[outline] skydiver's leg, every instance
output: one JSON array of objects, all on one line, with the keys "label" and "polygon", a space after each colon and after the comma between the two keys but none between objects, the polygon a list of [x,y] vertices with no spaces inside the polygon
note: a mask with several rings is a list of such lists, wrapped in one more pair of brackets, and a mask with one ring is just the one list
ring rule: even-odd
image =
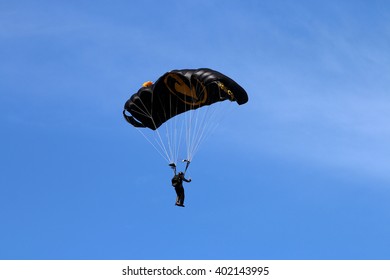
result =
[{"label": "skydiver's leg", "polygon": [[176,201],[176,205],[179,205],[180,204],[180,200],[181,194],[180,189],[177,187],[175,187],[176,195],[177,193]]},{"label": "skydiver's leg", "polygon": [[185,194],[184,189],[185,188],[182,188],[181,203],[181,205],[184,205]]},{"label": "skydiver's leg", "polygon": [[175,189],[177,196],[176,201],[176,205],[181,206],[183,206],[184,200],[184,188],[182,187],[175,187]]}]

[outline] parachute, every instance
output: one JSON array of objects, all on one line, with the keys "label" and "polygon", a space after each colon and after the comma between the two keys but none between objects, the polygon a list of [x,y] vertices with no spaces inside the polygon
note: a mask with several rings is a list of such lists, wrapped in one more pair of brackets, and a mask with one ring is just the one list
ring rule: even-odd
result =
[{"label": "parachute", "polygon": [[[128,99],[124,106],[123,115],[127,122],[141,130],[150,130],[155,132],[154,141],[145,135],[145,131],[140,131],[156,149],[171,163],[176,163],[182,141],[182,137],[186,139],[187,147],[187,155],[185,160],[188,166],[200,144],[205,137],[207,128],[215,114],[215,110],[209,109],[224,101],[228,100],[241,105],[248,101],[248,96],[245,90],[236,82],[222,73],[206,68],[195,69],[173,70],[164,74],[154,83],[149,81],[144,83],[140,89]],[[166,138],[161,135],[160,129],[164,129]]]}]

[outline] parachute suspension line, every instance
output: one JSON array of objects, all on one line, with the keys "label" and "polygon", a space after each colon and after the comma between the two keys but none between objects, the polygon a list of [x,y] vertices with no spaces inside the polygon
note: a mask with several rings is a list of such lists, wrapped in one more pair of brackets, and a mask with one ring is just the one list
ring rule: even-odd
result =
[{"label": "parachute suspension line", "polygon": [[[197,110],[199,115],[197,116],[201,116],[201,118],[197,128],[195,128],[197,135],[193,137],[195,140],[191,148],[191,155],[190,159],[192,160],[194,155],[196,154],[201,146],[207,139],[216,130],[219,125],[220,121],[226,116],[233,106],[224,102],[220,102],[216,102],[213,106],[205,106]],[[226,88],[220,88],[220,97],[221,101],[223,100],[221,93],[223,90],[226,94]],[[234,101],[232,97],[233,93],[230,92],[229,96],[230,101]],[[220,87],[219,82],[216,83]],[[229,110],[225,109],[229,108]],[[200,111],[204,110],[204,112]]]},{"label": "parachute suspension line", "polygon": [[[170,131],[166,132],[170,134],[171,140],[172,151],[173,155],[172,162],[176,164],[177,162],[180,151],[181,143],[181,131],[179,135],[178,132],[178,127],[179,119],[178,116],[174,117],[170,123],[171,124]],[[172,104],[171,97],[170,95],[170,112],[174,113],[173,114],[173,115],[177,115],[178,105],[178,101],[176,98],[176,104]],[[177,111],[173,112],[173,110],[174,109]]]},{"label": "parachute suspension line", "polygon": [[[154,148],[161,156],[169,162],[169,159],[166,153],[165,156],[163,152],[162,153],[163,148],[162,150],[161,145],[159,149],[149,138],[150,137],[148,137],[142,132],[142,128],[137,128],[137,132],[138,130],[143,136]],[[158,142],[157,144],[159,144]]]},{"label": "parachute suspension line", "polygon": [[189,148],[191,141],[190,137],[191,135],[191,128],[190,126],[193,112],[191,111],[193,110],[187,111],[187,104],[184,106],[186,107],[185,109],[187,112],[184,117],[184,121],[186,134],[185,140],[186,139],[186,147],[187,159],[189,156]]},{"label": "parachute suspension line", "polygon": [[[182,116],[179,116],[179,118],[175,118],[175,126],[176,146],[176,160],[178,159],[182,145],[182,139],[184,127],[182,120],[181,122],[178,120],[182,119]],[[180,130],[178,134],[178,126],[180,126]],[[177,124],[179,123],[180,125]],[[177,106],[176,107],[177,109]],[[177,114],[177,111],[176,112]]]},{"label": "parachute suspension line", "polygon": [[[192,132],[190,143],[188,147],[187,158],[188,160],[192,160],[192,159],[194,155],[194,147],[195,147],[197,142],[198,142],[199,133],[201,129],[201,124],[204,122],[199,122],[199,119],[201,115],[203,115],[203,119],[205,118],[207,114],[202,114],[203,108],[198,108],[197,110],[193,110],[192,118],[190,121],[191,132]],[[196,91],[201,91],[201,94],[199,94],[199,98],[201,98],[206,94],[203,87],[199,88],[196,88]],[[205,107],[209,107],[211,106],[207,106]]]},{"label": "parachute suspension line", "polygon": [[192,149],[194,150],[192,152],[194,156],[195,155],[204,139],[206,134],[205,134],[213,123],[213,119],[212,117],[216,110],[216,108],[220,107],[218,103],[218,102],[212,106],[206,106],[206,108],[204,108],[205,112],[202,116],[201,123],[199,128],[197,132],[199,134],[196,138],[197,140]]},{"label": "parachute suspension line", "polygon": [[[187,160],[191,161],[192,157],[192,155],[191,148],[194,142],[195,129],[194,122],[194,115],[197,116],[199,112],[192,103],[188,103],[190,107],[188,113],[187,115],[186,113],[186,122],[185,120],[186,128],[186,143],[187,153],[186,160]],[[195,83],[190,85],[191,90],[194,86],[195,88],[195,92],[199,91],[198,85],[201,84],[198,82],[193,82]],[[201,94],[197,94],[200,99]],[[186,103],[186,107],[187,107],[187,101]]]},{"label": "parachute suspension line", "polygon": [[[172,97],[170,94],[169,99],[169,119],[171,119],[172,120],[162,125],[165,126],[166,132],[166,137],[169,148],[171,154],[171,158],[170,161],[176,165],[179,153],[180,147],[180,136],[178,136],[177,125],[178,127],[178,118],[176,117],[172,118],[172,116],[177,116],[178,100],[176,100],[176,104],[172,104]],[[165,114],[167,113],[164,110]]]},{"label": "parachute suspension line", "polygon": [[[165,139],[164,137],[165,143],[163,143],[166,150],[169,151],[169,164],[173,163],[176,165],[180,151],[181,143],[182,127],[179,133],[178,130],[178,123],[180,123],[180,119],[177,115],[178,111],[178,107],[179,100],[176,99],[175,105],[172,101],[172,97],[173,96],[169,95],[169,109],[166,110],[162,105],[164,116],[167,119],[171,119],[170,121],[162,124],[161,129],[163,131],[165,131]],[[169,110],[169,112],[166,111]],[[175,116],[177,117],[171,117]]]},{"label": "parachute suspension line", "polygon": [[[170,159],[171,163],[175,163],[176,161],[174,156],[173,147],[174,141],[173,136],[174,136],[172,132],[173,131],[172,124],[171,122],[167,123],[166,122],[165,128],[166,134],[167,144],[170,154]],[[165,118],[169,119],[170,118],[173,116],[171,114],[172,110],[172,106],[171,101],[172,99],[170,94],[169,99],[169,116],[167,116],[167,112],[165,110],[164,105],[163,107]]]},{"label": "parachute suspension line", "polygon": [[202,136],[203,133],[206,128],[207,124],[206,121],[207,117],[208,119],[210,107],[208,105],[207,108],[202,108],[198,109],[198,110],[194,124],[194,131],[193,140],[190,149],[190,153],[189,158],[192,160],[195,154],[196,150],[196,148],[201,140]]},{"label": "parachute suspension line", "polygon": [[156,133],[161,144],[161,146],[163,149],[167,157],[169,163],[171,160],[171,159],[167,150],[167,148],[162,138],[158,129],[156,129],[155,132]]},{"label": "parachute suspension line", "polygon": [[[185,102],[186,109],[187,111],[187,103],[190,107],[189,110],[185,116],[186,136],[186,148],[187,152],[186,161],[191,160],[192,156],[191,152],[191,148],[193,144],[194,140],[195,129],[193,123],[194,125],[194,115],[198,113],[197,110],[195,110],[194,106],[190,103]],[[190,85],[191,91],[192,89],[196,92],[198,92],[197,84],[196,82]]]},{"label": "parachute suspension line", "polygon": [[[207,137],[205,136],[211,135],[214,130],[215,130],[219,123],[216,119],[220,115],[223,108],[223,106],[222,102],[216,102],[215,106],[211,107],[212,106],[208,106],[207,111],[203,120],[202,127],[203,128],[200,132],[200,136],[198,137],[198,141],[196,146],[194,148],[194,154],[198,150],[202,142],[205,141]],[[220,94],[220,98],[221,100],[221,96]]]},{"label": "parachute suspension line", "polygon": [[[161,144],[162,148],[166,154],[168,159],[168,163],[172,161],[172,149],[170,145],[169,137],[166,136],[167,141],[164,141],[163,138],[160,133],[159,129],[155,129],[155,132]],[[167,115],[167,114],[164,107],[162,107],[163,109],[164,116],[166,119]],[[162,102],[160,98],[158,94],[158,103],[159,101],[162,105]],[[153,98],[152,103],[156,102],[155,101],[154,98],[154,94],[152,97]],[[154,121],[153,119],[153,122],[155,125]],[[156,101],[157,103],[157,100]],[[153,106],[152,107],[153,109]],[[161,122],[161,119],[160,120]],[[156,128],[156,125],[155,126]]]},{"label": "parachute suspension line", "polygon": [[224,110],[223,109],[223,105],[227,105],[225,104],[214,104],[213,108],[209,107],[204,115],[204,118],[202,124],[202,128],[199,132],[199,136],[197,137],[197,141],[193,148],[193,155],[195,155],[198,151],[201,146],[214,131],[215,131],[219,124],[218,119],[217,121],[218,116],[220,116]]},{"label": "parachute suspension line", "polygon": [[196,152],[201,142],[208,125],[207,119],[211,118],[210,117],[210,106],[207,106],[207,108],[200,108],[205,111],[202,115],[200,110],[197,114],[197,116],[194,131],[195,135],[194,136],[194,140],[191,147],[190,156],[191,161]]},{"label": "parachute suspension line", "polygon": [[[161,155],[164,154],[165,154],[164,158],[166,158],[169,163],[170,159],[170,158],[166,148],[159,132],[157,128],[155,131],[154,129],[154,139],[156,143],[160,148],[160,150],[159,151],[156,147],[148,137],[146,137],[146,135],[139,130],[141,133],[152,145]],[[151,112],[145,112],[149,115],[148,116],[152,121],[154,126],[156,127],[155,121],[154,120],[152,116],[152,109]],[[142,100],[140,99],[141,104],[146,108],[146,107]],[[152,100],[152,104],[154,102],[153,98]]]},{"label": "parachute suspension line", "polygon": [[[205,106],[194,110],[195,106],[192,106],[192,110],[188,111],[188,116],[186,120],[187,142],[187,160],[192,161],[193,158],[198,149],[200,144],[202,141],[204,134],[207,129],[209,121],[210,111],[212,112],[215,108],[214,106]],[[196,86],[195,90],[198,94],[197,95],[199,99],[202,99],[207,92],[205,91],[205,87],[198,85],[202,84],[200,82],[195,84]]]},{"label": "parachute suspension line", "polygon": [[[174,117],[175,121],[173,122],[167,122],[163,123],[161,127],[161,131],[165,131],[165,137],[160,136],[160,129],[156,129],[155,131],[160,141],[162,149],[164,150],[167,155],[168,162],[171,164],[171,163],[175,163],[176,164],[178,155],[177,157],[178,152],[175,148],[177,144],[177,138],[175,134],[175,129],[177,121]],[[172,110],[172,98],[170,95],[169,100],[169,111],[168,113],[163,105],[162,107],[165,119],[170,119],[174,115],[175,115],[173,111]],[[177,113],[177,104],[173,107],[176,108],[176,115]],[[160,98],[158,99],[161,104],[163,103]]]}]

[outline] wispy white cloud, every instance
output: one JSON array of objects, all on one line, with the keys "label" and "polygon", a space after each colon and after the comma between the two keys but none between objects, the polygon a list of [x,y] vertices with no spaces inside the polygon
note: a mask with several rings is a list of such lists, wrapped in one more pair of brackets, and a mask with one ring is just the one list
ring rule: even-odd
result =
[{"label": "wispy white cloud", "polygon": [[252,106],[250,111],[246,115],[251,121],[248,127],[248,134],[245,141],[250,143],[262,152],[273,153],[279,156],[321,164],[364,172],[372,175],[389,178],[390,170],[390,113],[388,109],[390,105],[390,98],[383,94],[371,94],[371,91],[354,95],[353,93],[335,92],[331,95],[322,94],[318,91],[312,95],[307,94],[284,97],[277,96],[260,99],[253,97],[252,102],[259,103],[266,100],[266,104],[259,106]]},{"label": "wispy white cloud", "polygon": [[[245,141],[252,142],[251,146],[263,153],[272,153],[278,156],[295,160],[302,160],[309,164],[316,164],[354,171],[359,174],[363,174],[390,179],[390,115],[389,111],[390,99],[388,94],[390,90],[390,55],[388,50],[390,39],[385,17],[369,19],[376,22],[375,33],[364,27],[374,22],[360,22],[352,12],[339,11],[336,6],[323,14],[303,14],[301,19],[294,21],[294,32],[299,35],[288,34],[288,29],[283,29],[279,24],[275,32],[268,34],[275,49],[265,49],[270,57],[259,56],[265,64],[259,65],[251,64],[250,78],[246,80],[251,102],[245,115],[250,121]],[[324,15],[333,17],[335,23],[323,18]],[[253,129],[257,130],[254,138]]]}]

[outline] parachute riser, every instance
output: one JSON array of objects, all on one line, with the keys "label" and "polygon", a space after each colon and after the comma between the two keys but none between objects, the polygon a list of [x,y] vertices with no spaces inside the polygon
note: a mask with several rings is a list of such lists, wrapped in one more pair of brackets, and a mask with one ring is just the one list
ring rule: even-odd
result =
[{"label": "parachute riser", "polygon": [[183,162],[186,162],[186,166],[184,171],[184,175],[185,174],[191,162],[188,160],[183,160]]}]

